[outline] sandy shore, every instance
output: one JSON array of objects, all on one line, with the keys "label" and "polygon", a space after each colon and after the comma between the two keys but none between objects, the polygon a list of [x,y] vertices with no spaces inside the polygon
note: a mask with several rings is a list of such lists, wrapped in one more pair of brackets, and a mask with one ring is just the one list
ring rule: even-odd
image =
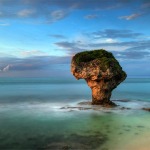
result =
[{"label": "sandy shore", "polygon": [[139,135],[141,136],[133,139],[128,143],[127,144],[124,148],[124,149],[121,150],[150,150],[150,134],[148,133],[144,133],[143,135]]}]

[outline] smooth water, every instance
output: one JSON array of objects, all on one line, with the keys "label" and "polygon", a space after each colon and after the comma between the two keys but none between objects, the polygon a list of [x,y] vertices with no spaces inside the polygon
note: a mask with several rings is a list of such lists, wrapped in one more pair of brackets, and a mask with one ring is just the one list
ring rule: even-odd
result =
[{"label": "smooth water", "polygon": [[[60,150],[58,149],[67,150],[73,149],[78,150],[120,150],[150,150],[150,113],[141,109],[150,107],[150,79],[128,79],[123,83],[119,85],[117,89],[114,90],[111,99],[122,107],[126,107],[131,109],[121,109],[117,108],[111,109],[77,109],[81,107],[78,103],[84,101],[91,101],[91,93],[90,89],[83,80],[79,81],[68,79],[63,79],[33,78],[1,78],[0,83],[0,150],[35,150],[39,149],[50,150]],[[122,102],[116,100],[118,100],[130,100]],[[70,109],[61,109],[66,107]],[[81,106],[86,108],[88,106]]]}]

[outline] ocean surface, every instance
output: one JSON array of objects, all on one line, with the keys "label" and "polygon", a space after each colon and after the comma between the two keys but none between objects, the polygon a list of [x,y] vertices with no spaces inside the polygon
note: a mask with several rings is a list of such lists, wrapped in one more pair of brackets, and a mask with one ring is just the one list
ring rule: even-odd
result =
[{"label": "ocean surface", "polygon": [[47,78],[0,78],[0,150],[76,150],[150,150],[150,112],[144,110],[141,108],[150,108],[150,78],[137,78],[127,79],[122,83],[113,91],[111,99],[117,104],[120,105],[116,108],[104,108],[97,106],[92,106],[82,102],[87,102],[91,101],[91,91],[84,80],[67,79]]}]

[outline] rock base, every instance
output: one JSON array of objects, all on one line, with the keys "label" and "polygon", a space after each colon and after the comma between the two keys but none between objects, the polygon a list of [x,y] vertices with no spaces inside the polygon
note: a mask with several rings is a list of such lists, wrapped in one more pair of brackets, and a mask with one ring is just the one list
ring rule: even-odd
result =
[{"label": "rock base", "polygon": [[94,105],[101,105],[105,107],[116,107],[117,106],[114,102],[110,101],[106,102],[107,101],[99,101],[95,100],[95,102],[93,99],[91,104]]}]

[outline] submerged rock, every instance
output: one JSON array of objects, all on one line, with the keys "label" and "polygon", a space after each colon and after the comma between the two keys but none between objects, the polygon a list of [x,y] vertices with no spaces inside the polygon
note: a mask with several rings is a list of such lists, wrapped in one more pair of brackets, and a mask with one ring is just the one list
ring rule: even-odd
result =
[{"label": "submerged rock", "polygon": [[49,143],[44,149],[47,150],[93,150],[103,146],[104,143],[107,142],[108,138],[107,136],[102,134],[102,133],[98,132],[100,133],[97,133],[89,135],[72,134],[65,137],[64,137],[61,135],[56,135],[52,136]]},{"label": "submerged rock", "polygon": [[74,56],[73,56],[71,64],[71,70],[72,74],[77,78],[75,79],[85,79],[89,87],[91,88],[92,92],[92,104],[100,104],[106,106],[115,105],[114,103],[110,101],[111,94],[112,90],[118,86],[126,77],[127,76],[125,72],[122,69],[122,68],[119,63],[115,58],[112,53],[106,51],[102,49],[101,50],[87,51],[82,52],[78,53]]}]

